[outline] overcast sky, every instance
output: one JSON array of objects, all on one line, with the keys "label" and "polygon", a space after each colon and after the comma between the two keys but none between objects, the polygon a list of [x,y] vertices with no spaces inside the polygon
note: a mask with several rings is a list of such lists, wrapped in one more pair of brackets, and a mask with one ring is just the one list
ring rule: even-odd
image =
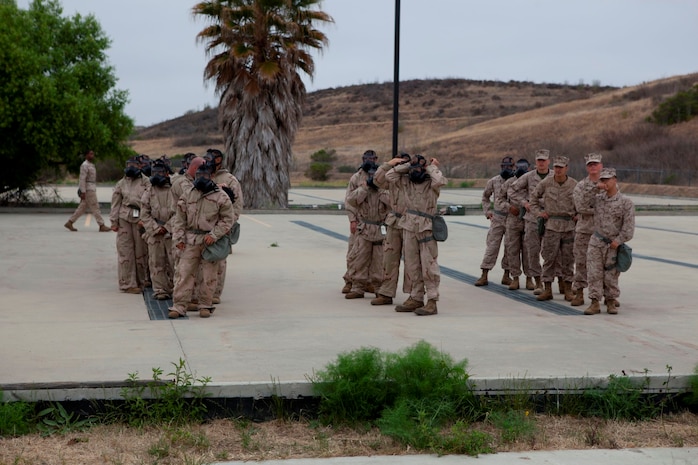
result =
[{"label": "overcast sky", "polygon": [[[656,79],[698,71],[698,0],[401,0],[400,79],[455,78],[498,80],[521,80],[537,82],[629,86]],[[117,88],[129,91],[130,100],[125,112],[139,125],[150,125],[180,116],[187,112],[219,104],[212,84],[204,84],[203,71],[206,61],[204,46],[196,43],[195,36],[206,24],[190,14],[196,0],[61,0],[65,16],[94,14],[112,43],[107,55],[118,79]],[[334,18],[335,23],[320,27],[329,38],[329,47],[316,57],[316,73],[313,81],[305,79],[308,91],[359,84],[393,82],[395,0],[324,0],[321,8]],[[29,0],[17,0],[21,9],[29,6]]]}]

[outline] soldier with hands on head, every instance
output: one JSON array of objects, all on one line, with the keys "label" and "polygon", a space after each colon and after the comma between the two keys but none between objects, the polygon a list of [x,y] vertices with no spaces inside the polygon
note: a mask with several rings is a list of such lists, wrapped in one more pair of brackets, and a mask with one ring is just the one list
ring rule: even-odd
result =
[{"label": "soldier with hands on head", "polygon": [[600,313],[600,301],[603,296],[609,314],[618,314],[617,300],[620,295],[618,280],[620,272],[616,266],[617,255],[619,246],[631,240],[634,234],[635,224],[635,215],[633,202],[622,194],[618,188],[616,170],[612,168],[604,168],[601,172],[599,181],[597,185],[601,192],[595,197],[594,214],[594,231],[589,241],[587,257],[587,277],[589,288],[589,296],[591,303],[584,313],[590,315]]},{"label": "soldier with hands on head", "polygon": [[[383,270],[382,283],[376,293],[376,297],[371,301],[371,305],[391,305],[395,296],[399,279],[400,264],[403,253],[403,232],[398,220],[405,214],[407,207],[404,191],[409,180],[408,174],[403,175],[397,182],[391,183],[387,182],[386,175],[394,166],[404,163],[409,163],[411,159],[410,154],[404,153],[379,166],[374,177],[374,183],[380,187],[388,189],[391,206],[385,221],[386,231],[383,249]],[[403,292],[410,293],[410,285],[407,277],[403,272]]]},{"label": "soldier with hands on head", "polygon": [[[437,201],[442,187],[448,182],[439,169],[439,161],[433,157],[427,162],[426,158],[417,154],[410,164],[398,164],[386,174],[386,180],[391,183],[400,183],[403,175],[408,174],[409,182],[404,185],[404,193],[407,209],[398,222],[403,231],[403,242],[405,261],[405,273],[410,284],[410,297],[402,304],[395,307],[397,312],[413,312],[417,315],[436,315],[439,296],[440,272],[438,262],[438,247],[432,233],[433,229],[432,219],[437,213]],[[423,302],[426,294],[427,304]]]}]

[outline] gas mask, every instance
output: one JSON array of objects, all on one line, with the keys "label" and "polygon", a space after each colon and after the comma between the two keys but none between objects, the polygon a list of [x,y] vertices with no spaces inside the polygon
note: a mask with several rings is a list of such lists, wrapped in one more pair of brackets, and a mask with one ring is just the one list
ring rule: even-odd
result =
[{"label": "gas mask", "polygon": [[409,174],[410,181],[414,183],[419,184],[423,182],[430,177],[426,171],[426,159],[420,155],[416,155],[416,162],[410,165]]},{"label": "gas mask", "polygon": [[506,180],[512,177],[515,173],[511,166],[502,166],[502,171],[501,169],[500,176],[505,180]]},{"label": "gas mask", "polygon": [[125,176],[133,179],[138,178],[141,174],[141,170],[137,167],[133,165],[129,165],[125,168],[124,172]]}]

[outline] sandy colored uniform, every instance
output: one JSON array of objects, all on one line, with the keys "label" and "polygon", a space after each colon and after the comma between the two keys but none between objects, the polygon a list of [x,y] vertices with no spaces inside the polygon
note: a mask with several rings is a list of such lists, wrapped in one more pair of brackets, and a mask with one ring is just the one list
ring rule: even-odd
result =
[{"label": "sandy colored uniform", "polygon": [[141,235],[138,225],[140,218],[141,199],[145,191],[150,184],[147,177],[141,175],[135,178],[124,177],[117,182],[112,195],[110,219],[112,225],[118,225],[116,241],[116,246],[118,261],[118,272],[119,290],[125,290],[135,288],[143,288],[146,283],[147,276],[147,246]]},{"label": "sandy colored uniform", "polygon": [[[524,224],[525,230],[524,235],[525,249],[528,254],[528,269],[523,270],[527,276],[538,278],[542,276],[542,269],[540,261],[541,243],[541,238],[537,229],[537,218],[531,211],[527,211],[524,216]],[[552,176],[551,170],[545,175],[540,175],[537,170],[533,170],[526,173],[519,178],[514,183],[511,197],[514,203],[523,206],[529,201],[531,195],[540,181],[548,176]],[[541,204],[541,209],[545,206]]]},{"label": "sandy colored uniform", "polygon": [[[197,286],[198,308],[213,308],[212,300],[217,283],[218,262],[210,262],[202,258],[202,252],[205,247],[204,236],[209,234],[216,240],[223,236],[232,228],[234,221],[234,212],[233,205],[229,197],[223,190],[218,188],[205,194],[193,188],[183,194],[178,201],[174,223],[173,240],[174,244],[186,243],[179,262],[179,271],[175,282],[173,299],[174,305],[171,309],[184,316],[195,286]],[[201,284],[197,284],[197,276],[201,268],[202,278]]]},{"label": "sandy colored uniform", "polygon": [[[212,175],[212,179],[218,186],[223,185],[231,189],[234,195],[233,207],[234,215],[234,224],[238,221],[243,211],[244,203],[241,186],[237,178],[227,169],[219,169]],[[220,299],[224,287],[227,268],[227,260],[222,260],[218,262],[217,279],[217,284],[214,294],[214,299]]]},{"label": "sandy colored uniform", "polygon": [[[348,204],[348,198],[351,193],[360,186],[365,184],[368,177],[368,173],[362,169],[360,169],[351,176],[345,192],[345,207],[347,214],[350,223],[358,220],[357,218],[356,212],[352,206]],[[348,245],[346,257],[347,266],[346,271],[343,277],[345,283],[352,283],[351,271],[354,267],[350,261],[351,253],[356,238],[356,234],[350,232],[348,241]]]},{"label": "sandy colored uniform", "polygon": [[[173,218],[176,213],[177,205],[179,199],[184,193],[192,189],[194,180],[187,172],[180,175],[176,175],[172,176],[171,181],[170,193],[171,195],[170,206]],[[177,281],[177,276],[179,271],[178,264],[179,260],[181,257],[182,251],[176,247],[176,245],[173,240],[172,247],[172,253],[174,270],[173,283]]]},{"label": "sandy colored uniform", "polygon": [[[488,219],[491,214],[490,224],[486,239],[486,250],[480,268],[483,270],[490,270],[494,268],[498,257],[502,241],[506,231],[506,221],[508,214],[508,209],[503,209],[503,205],[501,187],[506,181],[501,175],[497,175],[488,180],[482,195],[482,206],[483,212]],[[507,254],[505,249],[501,263],[502,270],[509,270]]]},{"label": "sandy colored uniform", "polygon": [[507,211],[512,207],[518,208],[521,214],[517,215],[507,214],[505,226],[505,245],[504,249],[507,259],[508,270],[512,278],[518,278],[524,271],[529,271],[527,252],[524,241],[525,222],[523,218],[524,209],[522,205],[516,204],[512,199],[514,191],[514,182],[519,178],[511,177],[502,184],[499,197],[500,201],[499,209]]},{"label": "sandy colored uniform", "polygon": [[85,193],[85,198],[81,200],[77,208],[73,214],[69,219],[69,223],[73,223],[86,212],[94,215],[95,219],[99,226],[104,226],[104,221],[99,208],[99,204],[96,193],[96,168],[94,164],[88,160],[84,160],[80,167],[79,182],[79,188],[81,192]]},{"label": "sandy colored uniform", "polygon": [[[174,213],[171,206],[171,186],[167,184],[163,186],[148,186],[141,199],[141,217],[145,230],[143,237],[147,245],[150,276],[154,295],[166,295],[171,296],[173,288],[174,264],[172,254],[172,234]],[[162,227],[167,231],[163,234],[160,233]]]},{"label": "sandy colored uniform", "polygon": [[589,241],[594,230],[594,212],[595,196],[599,194],[599,190],[594,182],[587,176],[576,185],[573,192],[573,196],[578,218],[575,229],[574,249],[575,271],[572,289],[577,290],[588,287],[587,272],[587,254]]},{"label": "sandy colored uniform", "polygon": [[[436,165],[427,165],[426,170],[430,178],[419,184],[411,182],[404,184],[404,191],[407,207],[406,213],[397,221],[403,230],[403,241],[405,261],[405,274],[409,276],[410,288],[410,297],[416,301],[424,301],[425,291],[428,300],[438,301],[439,297],[440,272],[438,262],[438,248],[437,243],[432,236],[432,220],[415,212],[433,216],[437,214],[437,202],[441,187],[447,184],[447,180]],[[390,170],[386,175],[387,181],[391,183],[400,183],[403,176],[410,168],[410,164],[401,164]]]},{"label": "sandy colored uniform", "polygon": [[[576,180],[568,176],[564,182],[557,182],[551,174],[537,184],[529,200],[532,213],[537,216],[544,211],[548,214],[544,235],[541,242],[541,253],[543,260],[542,282],[552,283],[556,275],[562,277],[565,282],[572,282],[574,271],[574,264],[573,251],[575,223],[574,218],[576,214],[573,197],[573,190],[577,184]],[[560,273],[555,269],[559,259]]]},{"label": "sandy colored uniform", "polygon": [[[387,162],[380,165],[374,176],[374,183],[380,187],[389,190],[390,209],[385,220],[386,228],[383,249],[383,270],[382,283],[377,293],[384,296],[395,297],[399,278],[399,273],[403,250],[403,232],[399,224],[399,220],[405,213],[407,207],[406,198],[403,192],[410,180],[404,174],[399,181],[391,183],[386,180],[386,175],[393,167]],[[403,276],[403,292],[409,295],[410,285],[407,276]]]},{"label": "sandy colored uniform", "polygon": [[350,272],[352,279],[352,293],[364,293],[369,283],[373,285],[374,289],[378,289],[382,283],[383,273],[383,236],[381,229],[390,208],[389,194],[387,190],[370,188],[364,185],[357,188],[346,197],[347,203],[355,213],[357,220],[356,238],[350,254],[349,262],[353,268]]},{"label": "sandy colored uniform", "polygon": [[635,216],[633,202],[619,192],[610,198],[603,192],[595,196],[594,231],[589,241],[587,257],[587,274],[589,289],[589,298],[601,301],[602,296],[607,300],[616,300],[620,295],[620,290],[618,286],[618,278],[620,273],[614,265],[616,259],[617,251],[611,248],[609,243],[614,240],[621,244],[625,243],[631,240],[634,234],[635,224]]}]

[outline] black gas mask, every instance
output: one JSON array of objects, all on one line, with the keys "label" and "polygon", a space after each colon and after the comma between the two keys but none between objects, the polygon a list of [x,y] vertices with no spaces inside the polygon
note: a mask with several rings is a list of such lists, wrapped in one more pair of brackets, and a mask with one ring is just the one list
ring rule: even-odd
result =
[{"label": "black gas mask", "polygon": [[518,179],[519,178],[528,171],[529,167],[529,165],[527,161],[520,161],[516,163],[516,168],[515,175]]},{"label": "black gas mask", "polygon": [[170,184],[170,179],[167,175],[167,167],[163,167],[157,166],[152,168],[152,174],[149,179],[152,185],[158,187],[163,187]]},{"label": "black gas mask", "polygon": [[194,187],[198,190],[205,194],[214,190],[215,190],[216,186],[215,182],[211,180],[211,173],[209,169],[206,165],[202,165],[196,172],[196,177],[194,183]]},{"label": "black gas mask", "polygon": [[126,167],[124,171],[125,176],[133,179],[138,178],[141,174],[141,170],[140,170],[138,161],[134,159],[128,159]]},{"label": "black gas mask", "polygon": [[426,159],[420,155],[416,155],[416,161],[410,165],[409,174],[410,181],[414,183],[419,184],[423,182],[430,177],[426,171]]},{"label": "black gas mask", "polygon": [[368,173],[367,181],[366,181],[368,186],[372,189],[377,190],[378,186],[374,184],[374,176],[377,169],[377,165],[373,162],[373,166],[369,168],[370,169],[366,172]]}]

